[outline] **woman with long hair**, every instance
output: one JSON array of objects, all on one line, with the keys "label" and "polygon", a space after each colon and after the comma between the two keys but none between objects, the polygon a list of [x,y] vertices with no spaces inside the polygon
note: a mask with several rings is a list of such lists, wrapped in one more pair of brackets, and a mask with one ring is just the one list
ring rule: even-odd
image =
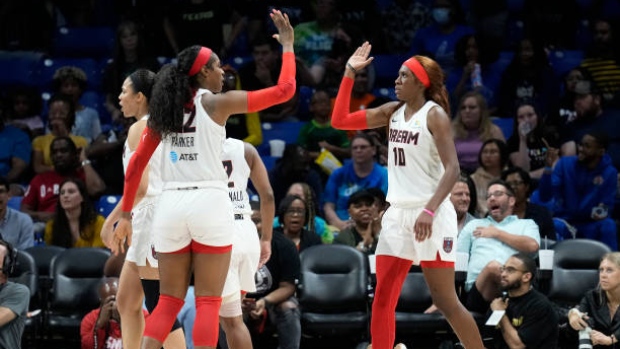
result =
[{"label": "woman with long hair", "polygon": [[482,340],[473,317],[458,300],[454,284],[455,244],[457,235],[456,213],[448,196],[459,175],[459,167],[450,125],[448,93],[444,84],[444,74],[441,67],[433,60],[424,56],[414,56],[405,61],[399,70],[395,83],[395,89],[398,100],[386,103],[381,106],[351,113],[347,112],[355,73],[370,63],[374,59],[369,57],[371,45],[366,42],[349,58],[336,100],[331,124],[338,129],[365,129],[389,126],[388,190],[387,197],[390,206],[382,217],[382,229],[376,252],[376,267],[377,285],[372,309],[371,338],[373,349],[391,349],[395,340],[395,310],[402,286],[412,264],[417,264],[421,266],[435,305],[444,315],[465,347],[477,349],[483,348]]},{"label": "woman with long hair", "polygon": [[[160,299],[153,313],[146,320],[142,349],[159,349],[183,305],[192,270],[194,272],[196,303],[196,317],[193,332],[193,341],[196,348],[216,348],[219,332],[218,315],[222,301],[222,292],[230,261],[232,238],[230,233],[234,223],[233,209],[228,192],[228,179],[221,160],[222,147],[225,136],[225,123],[230,115],[258,111],[292,98],[295,92],[295,56],[293,52],[293,29],[286,14],[274,9],[270,15],[279,32],[273,35],[283,46],[283,64],[277,86],[251,92],[238,90],[221,93],[224,77],[219,57],[209,48],[194,45],[182,50],[177,57],[178,63],[165,65],[159,72],[153,89],[148,122],[136,151],[127,167],[121,217],[115,229],[112,248],[115,253],[123,251],[125,242],[131,245],[132,231],[130,219],[137,188],[143,172],[154,151],[162,144],[162,178],[164,185],[153,219],[153,235],[160,275]],[[268,260],[270,253],[270,245],[261,244],[261,261]]]},{"label": "woman with long hair", "polygon": [[84,183],[81,179],[70,178],[63,181],[59,188],[59,195],[54,218],[46,223],[44,239],[47,245],[53,245],[67,248],[76,247],[106,247],[100,237],[100,232],[104,222],[104,217],[100,215],[95,211],[94,206],[90,199]]}]

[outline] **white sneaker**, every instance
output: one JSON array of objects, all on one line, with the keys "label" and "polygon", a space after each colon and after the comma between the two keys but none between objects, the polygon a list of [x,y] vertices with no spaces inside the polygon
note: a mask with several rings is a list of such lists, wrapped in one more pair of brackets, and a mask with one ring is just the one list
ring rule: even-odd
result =
[{"label": "white sneaker", "polygon": [[407,348],[404,344],[400,343],[398,344],[393,348],[396,349],[407,349]]}]

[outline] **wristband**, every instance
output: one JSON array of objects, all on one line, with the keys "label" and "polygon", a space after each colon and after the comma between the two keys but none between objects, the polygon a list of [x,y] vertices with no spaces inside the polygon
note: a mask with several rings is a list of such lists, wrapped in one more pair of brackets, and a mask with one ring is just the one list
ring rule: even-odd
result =
[{"label": "wristband", "polygon": [[432,211],[426,208],[424,208],[423,211],[424,212],[431,216],[432,217],[436,216],[434,215],[436,214]]},{"label": "wristband", "polygon": [[350,69],[354,74],[357,74],[357,70],[349,63],[347,61],[346,66],[346,67]]}]

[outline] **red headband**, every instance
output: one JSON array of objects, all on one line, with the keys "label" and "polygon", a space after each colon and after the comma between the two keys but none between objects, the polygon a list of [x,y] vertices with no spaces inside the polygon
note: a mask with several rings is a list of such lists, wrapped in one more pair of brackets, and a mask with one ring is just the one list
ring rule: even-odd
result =
[{"label": "red headband", "polygon": [[189,78],[197,74],[200,70],[209,60],[211,56],[212,52],[212,50],[206,47],[201,47],[197,56],[188,74]]},{"label": "red headband", "polygon": [[427,89],[430,85],[430,81],[428,75],[426,71],[419,61],[414,57],[411,57],[403,63],[406,67],[410,69],[413,73],[420,81]]}]

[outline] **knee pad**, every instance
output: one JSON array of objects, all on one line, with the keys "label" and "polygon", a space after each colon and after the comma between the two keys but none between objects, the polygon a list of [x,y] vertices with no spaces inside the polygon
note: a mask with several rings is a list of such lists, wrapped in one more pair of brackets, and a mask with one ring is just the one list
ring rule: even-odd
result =
[{"label": "knee pad", "polygon": [[159,280],[151,280],[141,279],[141,281],[145,297],[145,305],[149,313],[152,313],[156,306],[160,295],[159,286]]},{"label": "knee pad", "polygon": [[227,318],[231,318],[243,315],[242,314],[240,293],[235,293],[230,295],[223,298],[219,313],[219,316]]},{"label": "knee pad", "polygon": [[150,337],[155,339],[162,343],[164,342],[177,318],[177,315],[183,306],[184,304],[184,300],[167,295],[160,295],[158,303],[153,312],[147,318],[144,332],[144,336]]},{"label": "knee pad", "polygon": [[192,336],[193,336],[193,341],[195,346],[199,346],[216,347],[218,342],[219,330],[219,312],[222,301],[222,297],[208,296],[196,296],[196,314]]}]

